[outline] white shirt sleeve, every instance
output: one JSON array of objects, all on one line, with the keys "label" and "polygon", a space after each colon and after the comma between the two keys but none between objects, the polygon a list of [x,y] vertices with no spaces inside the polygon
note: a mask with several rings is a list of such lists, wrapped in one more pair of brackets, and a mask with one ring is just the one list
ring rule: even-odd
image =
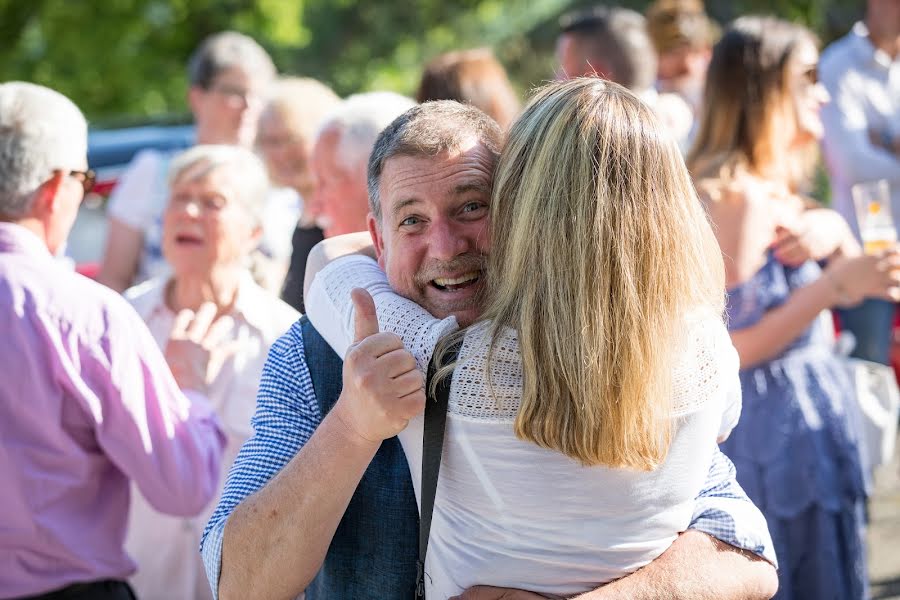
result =
[{"label": "white shirt sleeve", "polygon": [[888,151],[873,145],[868,136],[869,121],[864,106],[866,95],[861,75],[845,65],[833,64],[839,61],[824,61],[821,69],[822,81],[832,99],[822,107],[821,117],[826,129],[823,144],[830,169],[836,169],[845,174],[845,180],[852,182],[874,181],[880,179],[888,179],[893,184],[900,184],[900,160]]},{"label": "white shirt sleeve", "polygon": [[166,177],[163,171],[163,156],[156,150],[146,150],[137,154],[123,173],[111,194],[107,210],[109,215],[131,227],[143,231],[150,227],[159,212],[155,195],[160,188],[160,178]]},{"label": "white shirt sleeve", "polygon": [[742,407],[742,393],[739,372],[740,365],[739,356],[727,332],[723,327],[724,337],[718,345],[721,358],[720,368],[724,394],[723,398],[724,402],[721,425],[719,432],[719,439],[727,438],[740,419]]},{"label": "white shirt sleeve", "polygon": [[413,354],[421,371],[426,372],[436,344],[442,337],[458,328],[455,317],[437,319],[416,303],[395,293],[390,286],[384,273],[375,261],[368,257],[353,255],[333,261],[316,275],[310,288],[309,296],[305,302],[308,317],[313,325],[339,356],[343,359],[354,340],[354,309],[350,294],[353,288],[363,288],[372,295],[375,305],[381,331],[394,333],[400,337],[405,347]]},{"label": "white shirt sleeve", "polygon": [[673,416],[681,417],[698,410],[716,411],[718,422],[718,438],[725,438],[736,425],[741,414],[742,398],[739,375],[739,359],[727,329],[722,319],[704,310],[689,316],[687,320],[687,336],[683,346],[679,348],[673,373]]}]

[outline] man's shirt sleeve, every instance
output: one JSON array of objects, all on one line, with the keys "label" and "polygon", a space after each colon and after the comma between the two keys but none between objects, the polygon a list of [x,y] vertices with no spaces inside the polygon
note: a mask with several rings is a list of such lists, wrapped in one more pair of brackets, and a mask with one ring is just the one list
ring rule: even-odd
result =
[{"label": "man's shirt sleeve", "polygon": [[873,145],[869,138],[869,128],[877,126],[866,113],[865,107],[867,100],[866,79],[856,66],[841,56],[830,55],[822,60],[820,70],[823,83],[831,99],[822,107],[821,116],[825,129],[823,144],[828,165],[832,170],[839,169],[849,183],[887,179],[893,183],[900,180],[900,160],[889,150]]},{"label": "man's shirt sleeve", "polygon": [[720,451],[716,449],[704,489],[696,499],[695,508],[689,528],[707,534],[735,547],[752,552],[778,567],[774,548],[764,515],[749,498],[736,480],[736,470],[732,462]]},{"label": "man's shirt sleeve", "polygon": [[238,504],[263,487],[291,460],[310,438],[322,419],[305,357],[301,325],[298,321],[271,348],[262,373],[257,398],[257,408],[252,420],[253,434],[242,447],[229,473],[221,498],[203,533],[200,550],[214,597],[218,598],[218,583],[221,567],[223,536],[226,521]]}]

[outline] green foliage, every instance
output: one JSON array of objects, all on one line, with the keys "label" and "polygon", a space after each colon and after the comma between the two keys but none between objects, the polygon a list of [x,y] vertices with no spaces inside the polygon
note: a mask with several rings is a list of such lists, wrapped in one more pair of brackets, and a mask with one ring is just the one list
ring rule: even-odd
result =
[{"label": "green foliage", "polygon": [[[185,64],[190,53],[207,34],[230,28],[250,34],[269,50],[282,72],[314,76],[332,85],[341,95],[368,89],[387,89],[413,94],[423,62],[441,51],[480,46],[492,46],[522,92],[552,76],[556,21],[562,12],[585,2],[569,0],[417,0],[401,1],[343,0],[111,0],[95,1],[49,0],[0,0],[0,80],[26,80],[48,85],[74,98],[93,122],[108,123],[179,115],[186,119]],[[853,0],[708,0],[708,11],[722,22],[741,14],[771,12],[813,26],[826,42],[843,33],[858,14],[860,2]],[[647,0],[623,0],[621,4],[642,10]]]}]

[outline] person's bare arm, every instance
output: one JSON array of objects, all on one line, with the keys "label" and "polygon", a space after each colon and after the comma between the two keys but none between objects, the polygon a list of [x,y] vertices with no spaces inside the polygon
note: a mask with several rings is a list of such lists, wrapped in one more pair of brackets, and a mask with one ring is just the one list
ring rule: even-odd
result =
[{"label": "person's bare arm", "polygon": [[137,272],[143,243],[143,234],[140,230],[136,229],[113,217],[109,217],[109,225],[104,256],[98,276],[99,282],[121,293],[131,285]]},{"label": "person's bare arm", "polygon": [[218,591],[220,600],[251,598],[294,598],[308,586],[320,568],[335,531],[362,476],[380,445],[363,439],[350,429],[340,415],[339,404],[323,421],[304,447],[270,483],[237,506],[225,524],[222,552],[222,565]]},{"label": "person's bare arm", "polygon": [[[730,546],[703,533],[690,530],[681,535],[661,556],[634,573],[589,592],[577,596],[573,600],[724,600],[768,600],[776,593],[778,586],[776,570],[771,564],[751,553]],[[529,591],[482,586],[476,586],[459,595],[456,600],[539,600],[546,597]]]},{"label": "person's bare arm", "polygon": [[878,256],[865,256],[833,259],[821,278],[793,292],[785,303],[769,311],[754,325],[731,332],[732,341],[740,357],[741,368],[746,368],[777,356],[794,340],[805,331],[823,310],[838,306],[854,306],[867,297],[881,297],[896,300],[898,295],[900,256],[895,249]]},{"label": "person's bare arm", "polygon": [[362,476],[383,440],[394,436],[405,427],[409,419],[424,410],[423,376],[397,336],[378,332],[374,304],[368,295],[357,290],[353,292],[356,305],[356,343],[348,353],[344,365],[344,387],[339,400],[306,444],[278,475],[258,492],[238,505],[225,523],[218,590],[221,600],[252,598],[294,598],[308,586],[321,566],[335,531]]},{"label": "person's bare arm", "polygon": [[681,535],[660,557],[631,575],[611,583],[598,590],[578,596],[576,600],[656,600],[662,598],[677,600],[768,600],[777,592],[778,580],[774,566],[756,555],[733,547],[703,533],[690,530]]}]

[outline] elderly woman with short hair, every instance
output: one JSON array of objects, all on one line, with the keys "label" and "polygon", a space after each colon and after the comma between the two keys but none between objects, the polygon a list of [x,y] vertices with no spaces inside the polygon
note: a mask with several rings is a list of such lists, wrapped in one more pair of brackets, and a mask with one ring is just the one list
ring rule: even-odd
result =
[{"label": "elderly woman with short hair", "polygon": [[[243,442],[249,437],[257,386],[270,346],[300,316],[295,310],[257,285],[247,269],[250,256],[261,236],[261,218],[268,186],[264,165],[251,151],[235,146],[199,145],[174,158],[169,174],[170,196],[163,214],[162,250],[172,269],[171,276],[150,280],[125,292],[128,299],[145,321],[160,345],[164,345],[178,312],[188,308],[207,321],[233,322],[233,327],[220,327],[217,343],[228,348],[227,358],[209,370],[209,396],[229,439],[222,462],[222,482]],[[132,582],[140,598],[212,598],[197,549],[203,526],[213,506],[195,519],[178,519],[157,514],[143,498],[134,495],[126,548],[139,565]],[[204,304],[218,308],[199,310]]]}]

